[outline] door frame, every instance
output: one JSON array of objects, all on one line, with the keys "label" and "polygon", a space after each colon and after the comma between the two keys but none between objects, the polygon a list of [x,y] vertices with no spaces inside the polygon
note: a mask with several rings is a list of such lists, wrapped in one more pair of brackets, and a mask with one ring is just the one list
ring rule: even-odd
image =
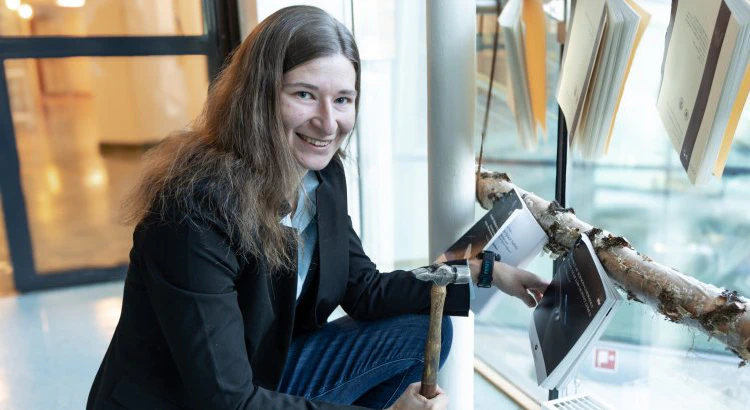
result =
[{"label": "door frame", "polygon": [[95,37],[53,36],[20,37],[0,35],[0,192],[11,266],[16,290],[22,292],[124,279],[128,265],[103,268],[80,268],[40,274],[35,266],[25,198],[21,181],[20,166],[4,64],[5,60],[31,58],[152,56],[205,55],[207,59],[209,82],[217,76],[225,59],[240,42],[238,9],[236,1],[213,0],[201,0],[203,19],[203,34],[188,36],[99,36]]}]

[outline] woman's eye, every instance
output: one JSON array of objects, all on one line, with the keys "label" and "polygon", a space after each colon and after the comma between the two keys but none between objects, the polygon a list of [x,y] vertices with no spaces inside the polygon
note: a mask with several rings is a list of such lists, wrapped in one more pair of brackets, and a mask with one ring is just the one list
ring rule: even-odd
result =
[{"label": "woman's eye", "polygon": [[335,100],[335,102],[338,104],[347,104],[351,102],[351,99],[347,97],[340,97]]},{"label": "woman's eye", "polygon": [[300,91],[296,93],[297,96],[302,99],[308,99],[312,97],[312,96],[309,92],[305,91]]}]

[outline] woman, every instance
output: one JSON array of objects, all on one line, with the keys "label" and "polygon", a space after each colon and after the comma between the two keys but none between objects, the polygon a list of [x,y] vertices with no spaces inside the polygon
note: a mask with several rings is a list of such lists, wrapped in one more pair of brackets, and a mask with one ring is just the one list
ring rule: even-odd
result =
[{"label": "woman", "polygon": [[[136,223],[120,320],[89,395],[87,409],[347,409],[351,408],[446,409],[447,397],[443,392],[430,401],[418,394],[427,319],[423,314],[429,310],[429,284],[415,280],[411,272],[379,273],[363,251],[347,214],[346,191],[340,148],[354,127],[360,91],[360,59],[351,32],[326,13],[314,7],[291,7],[280,10],[262,22],[239,47],[211,89],[203,111],[191,130],[172,135],[150,153],[144,180],[129,201],[130,219]],[[493,273],[505,291],[526,298],[526,289],[545,285],[531,274],[497,264]],[[467,315],[470,291],[467,285],[450,286],[445,309],[447,314]],[[349,316],[327,324],[327,317],[340,304]],[[450,346],[450,321],[444,320],[445,354]]]}]

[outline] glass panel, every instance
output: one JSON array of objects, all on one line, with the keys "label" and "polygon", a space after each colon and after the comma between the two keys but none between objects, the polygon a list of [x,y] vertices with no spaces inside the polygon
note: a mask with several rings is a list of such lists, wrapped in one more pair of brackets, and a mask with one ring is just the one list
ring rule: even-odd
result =
[{"label": "glass panel", "polygon": [[12,273],[13,273],[9,251],[9,245],[7,239],[2,201],[0,201],[0,297],[14,293],[14,283]]},{"label": "glass panel", "polygon": [[[653,16],[636,55],[618,114],[609,154],[596,162],[583,162],[571,153],[567,182],[568,202],[580,219],[627,238],[637,249],[660,263],[717,286],[750,295],[750,215],[747,211],[750,193],[750,111],[746,108],[741,118],[723,179],[703,187],[691,185],[654,109],[643,109],[654,106],[659,83],[665,32],[669,20],[671,3],[667,0],[643,0],[638,3]],[[619,311],[590,356],[584,359],[575,378],[560,394],[592,393],[611,405],[625,408],[746,409],[750,406],[750,372],[737,366],[741,360],[726,350],[724,345],[684,326],[669,322],[651,308],[635,302],[628,302]],[[504,100],[506,96],[503,51],[498,56],[495,88],[485,155],[501,160],[488,166],[495,171],[512,172],[511,178],[521,186],[549,200],[554,198],[554,157],[557,110],[554,100],[559,55],[551,26],[548,38],[548,118],[549,140],[533,153],[524,152],[515,140],[515,121]],[[477,316],[476,354],[539,401],[547,400],[548,392],[538,387],[527,332],[532,313],[512,298],[504,297]],[[492,35],[485,34],[478,37],[478,55],[491,52]],[[537,260],[528,269],[545,276],[552,270]],[[489,73],[489,63],[479,63],[479,81]],[[485,23],[484,30],[490,33],[494,27]],[[483,116],[485,101],[477,109]]]},{"label": "glass panel", "polygon": [[[548,200],[554,199],[557,131],[557,105],[554,94],[559,68],[560,53],[556,35],[556,23],[547,16],[546,57],[547,79],[546,139],[542,138],[534,150],[524,148],[518,136],[513,113],[509,104],[507,57],[502,33],[499,37],[484,153],[483,168],[507,173],[514,183]],[[541,402],[547,399],[547,391],[536,386],[533,361],[529,351],[528,326],[532,311],[515,298],[496,292],[476,315],[475,354],[489,365],[530,395]],[[477,15],[477,108],[475,125],[478,137],[475,145],[479,148],[490,82],[492,57],[497,18],[495,14]],[[552,260],[545,255],[540,255],[525,268],[544,277],[551,276]],[[477,216],[487,211],[478,210]]]},{"label": "glass panel", "polygon": [[170,0],[148,1],[114,0],[30,0],[18,1],[6,0],[4,5],[0,5],[0,36],[113,36],[158,35],[199,35],[203,33],[203,18],[200,0]]},{"label": "glass panel", "polygon": [[[509,77],[506,52],[502,33],[499,37],[494,76],[491,73],[495,31],[497,27],[497,17],[494,13],[477,15],[477,95],[475,127],[477,136],[475,146],[480,147],[485,113],[487,109],[487,95],[489,91],[490,80],[493,76],[492,93],[489,109],[488,122],[483,155],[483,167],[489,170],[507,173],[513,182],[546,198],[554,198],[557,116],[557,104],[554,97],[554,90],[557,79],[559,55],[559,45],[556,40],[555,25],[551,22],[548,26],[546,62],[547,68],[547,138],[540,140],[535,150],[525,149],[517,135],[516,126],[509,102]],[[483,211],[478,211],[477,215],[481,215]]]},{"label": "glass panel", "polygon": [[428,259],[427,213],[424,206],[405,205],[404,198],[427,198],[426,118],[427,102],[426,98],[425,9],[424,2],[416,2],[389,0],[357,0],[352,3],[355,35],[362,60],[362,89],[358,116],[357,141],[361,156],[357,158],[359,170],[363,245],[380,270],[387,271],[397,267],[411,268],[424,265]]},{"label": "glass panel", "polygon": [[21,175],[37,271],[44,273],[87,267],[110,267],[126,263],[131,243],[132,228],[118,224],[121,199],[137,180],[141,153],[171,131],[185,127],[200,110],[208,85],[206,56],[161,56],[157,57],[117,57],[9,60],[5,62],[21,169]]},{"label": "glass panel", "polygon": [[[516,126],[509,102],[508,83],[509,77],[502,34],[500,35],[490,105],[486,140],[484,146],[483,166],[488,169],[507,173],[513,182],[546,198],[554,199],[555,164],[557,135],[557,105],[554,95],[560,57],[559,48],[556,38],[556,24],[548,18],[547,34],[546,38],[547,100],[546,122],[547,126],[546,138],[541,138],[536,149],[524,149],[516,131]],[[483,124],[487,103],[497,17],[494,13],[477,15],[477,105],[475,126],[477,135],[476,147],[480,146]]]},{"label": "glass panel", "polygon": [[[747,211],[750,195],[750,112],[747,107],[741,118],[723,179],[704,186],[693,186],[684,171],[656,110],[642,110],[643,105],[654,107],[659,84],[665,33],[669,21],[670,1],[652,0],[639,3],[653,15],[636,56],[615,125],[612,142],[608,155],[591,164],[576,159],[570,178],[570,202],[580,218],[628,239],[636,249],[663,265],[672,267],[699,280],[746,295],[750,294],[750,216]],[[747,409],[750,404],[750,373],[738,367],[740,360],[714,339],[670,322],[643,305],[630,302],[619,311],[597,347],[616,358],[617,372],[598,367],[594,356],[582,366],[575,381],[576,387],[609,398],[613,403],[622,402],[636,392],[648,408],[700,408]]]},{"label": "glass panel", "polygon": [[[546,120],[547,132],[534,149],[525,149],[518,135],[513,112],[510,105],[509,78],[506,49],[502,32],[499,37],[494,76],[491,71],[495,33],[497,28],[497,14],[477,14],[477,94],[475,127],[477,136],[475,144],[478,153],[487,105],[491,77],[493,77],[483,160],[483,167],[489,170],[507,173],[514,183],[547,199],[554,199],[557,133],[557,104],[553,95],[558,74],[560,54],[556,36],[556,24],[548,17],[546,34]],[[539,402],[546,400],[548,392],[536,386],[528,339],[528,325],[532,311],[516,299],[499,292],[487,294],[480,291],[474,304],[476,314],[475,325],[475,355]],[[552,270],[552,260],[544,255],[540,255],[525,268],[544,277],[549,277]],[[476,216],[482,215],[487,211],[477,208]],[[517,407],[511,404],[497,408],[508,409]]]}]

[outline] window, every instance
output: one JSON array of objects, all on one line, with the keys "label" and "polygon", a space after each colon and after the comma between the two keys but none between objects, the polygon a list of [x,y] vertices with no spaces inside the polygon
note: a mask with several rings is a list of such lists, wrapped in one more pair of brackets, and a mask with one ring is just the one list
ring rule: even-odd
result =
[{"label": "window", "polygon": [[[703,187],[691,185],[665,132],[655,108],[665,34],[672,4],[665,0],[643,0],[638,3],[653,16],[636,55],[617,117],[610,151],[603,159],[586,163],[571,152],[567,183],[567,206],[573,207],[580,219],[627,238],[635,248],[658,262],[709,283],[748,295],[750,291],[750,214],[746,211],[750,198],[750,110],[746,107],[736,134],[726,171],[722,179]],[[737,367],[741,360],[725,350],[724,345],[686,327],[671,323],[648,307],[630,301],[620,310],[590,357],[584,360],[575,379],[562,394],[591,392],[607,403],[628,408],[708,408],[741,409],[750,406],[749,373]],[[554,199],[554,158],[557,109],[554,97],[559,57],[553,28],[550,22],[548,53],[549,140],[533,153],[525,152],[514,138],[515,127],[502,87],[504,64],[502,50],[498,57],[496,77],[500,84],[493,99],[489,134],[485,150],[489,169],[510,173],[517,184],[550,200]],[[527,329],[531,313],[515,300],[500,298],[493,308],[478,316],[477,354],[518,385],[541,401],[546,399],[547,393],[536,386],[533,362],[529,353]],[[538,260],[528,269],[548,275],[551,269]]]},{"label": "window", "polygon": [[[182,56],[120,57],[81,57],[50,59],[13,59],[5,61],[23,188],[32,240],[35,265],[39,273],[46,274],[80,268],[112,267],[126,264],[132,241],[132,228],[119,223],[121,201],[139,178],[141,154],[172,131],[185,128],[201,109],[208,85],[206,56]],[[6,241],[0,236],[0,282],[6,268]]]},{"label": "window", "polygon": [[7,1],[0,8],[0,36],[98,36],[199,35],[203,33],[203,19],[200,0],[171,0],[149,1],[115,0],[26,0],[22,2]]}]

